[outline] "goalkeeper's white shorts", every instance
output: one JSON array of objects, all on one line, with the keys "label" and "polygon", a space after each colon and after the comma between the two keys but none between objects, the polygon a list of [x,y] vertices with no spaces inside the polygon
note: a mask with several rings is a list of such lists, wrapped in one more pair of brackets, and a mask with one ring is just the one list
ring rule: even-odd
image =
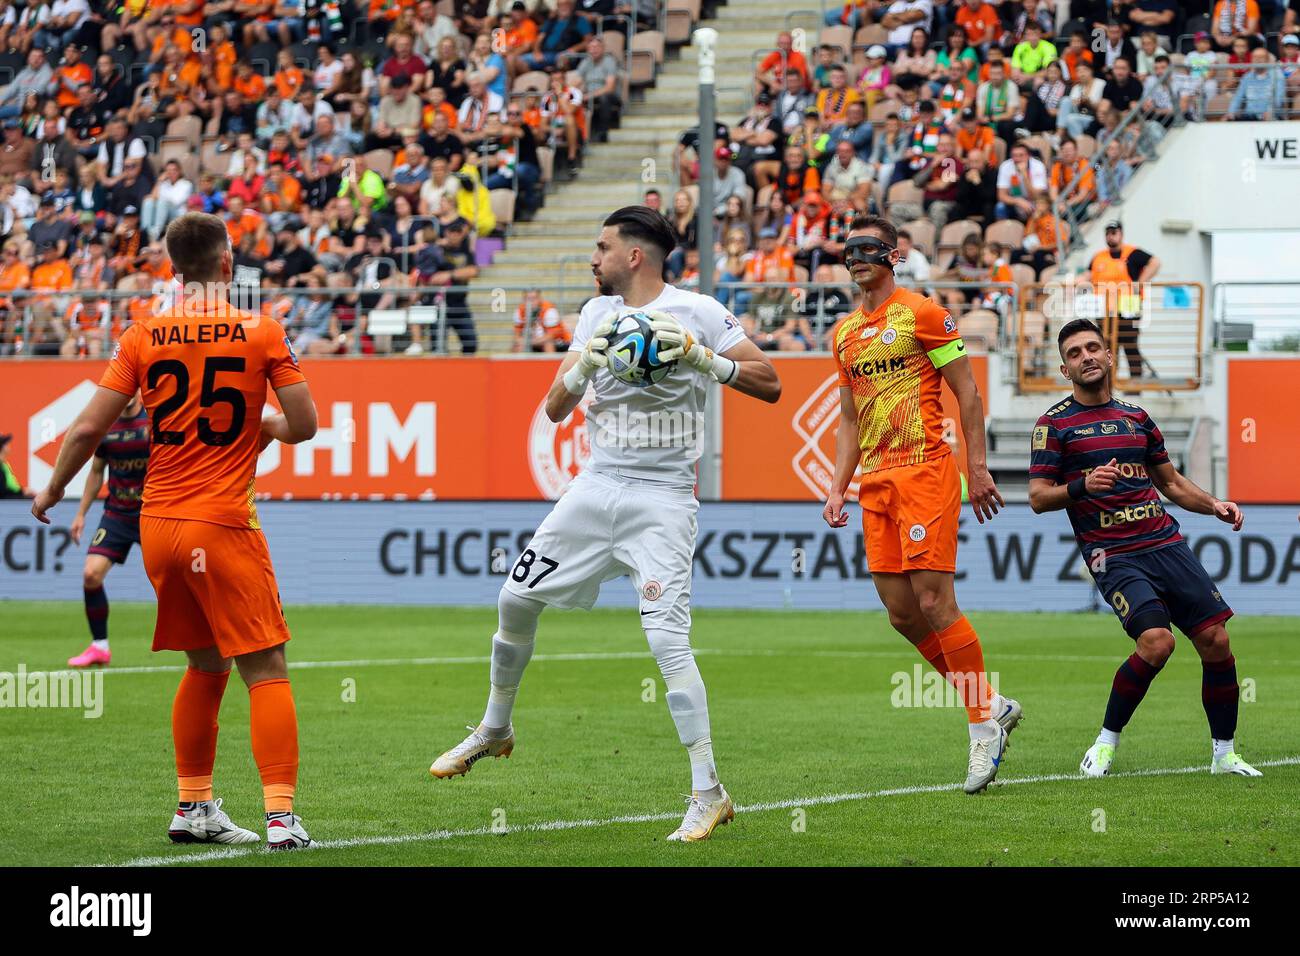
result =
[{"label": "goalkeeper's white shorts", "polygon": [[555,608],[591,608],[598,598],[602,582],[627,575],[638,594],[642,626],[684,633],[690,631],[690,589],[697,530],[698,501],[691,490],[586,470],[571,483],[510,570],[504,587],[514,594],[540,601]]}]

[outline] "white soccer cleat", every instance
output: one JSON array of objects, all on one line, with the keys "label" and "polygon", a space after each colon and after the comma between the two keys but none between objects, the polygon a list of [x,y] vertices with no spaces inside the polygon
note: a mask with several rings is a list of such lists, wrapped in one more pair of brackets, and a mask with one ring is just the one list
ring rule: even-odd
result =
[{"label": "white soccer cleat", "polygon": [[734,807],[729,794],[721,787],[721,794],[718,798],[706,801],[701,799],[698,792],[694,792],[689,799],[689,805],[681,825],[667,837],[667,841],[680,842],[695,842],[707,839],[718,826],[724,825],[734,819],[735,813]]},{"label": "white soccer cleat", "polygon": [[509,757],[513,750],[514,740],[513,727],[507,729],[507,736],[500,738],[490,737],[476,728],[469,728],[472,732],[465,740],[436,759],[429,771],[433,776],[444,779],[467,773],[477,761],[486,757]]},{"label": "white soccer cleat", "polygon": [[242,844],[259,842],[259,834],[235,825],[221,809],[222,800],[218,799],[193,803],[177,810],[169,827],[168,836],[174,843],[199,843]]},{"label": "white soccer cleat", "polygon": [[288,850],[308,847],[311,843],[311,839],[303,827],[300,819],[290,811],[268,814],[267,820],[267,842],[269,850]]},{"label": "white soccer cleat", "polygon": [[1249,777],[1263,777],[1262,773],[1248,764],[1236,752],[1230,752],[1220,757],[1216,758],[1212,761],[1211,774],[1231,774]]},{"label": "white soccer cleat", "polygon": [[1080,763],[1080,772],[1087,777],[1099,778],[1108,775],[1115,756],[1116,746],[1100,742],[1096,742],[1089,749]]},{"label": "white soccer cleat", "polygon": [[979,737],[971,740],[968,767],[968,775],[963,786],[964,791],[968,794],[976,794],[984,790],[995,778],[1006,747],[1007,730],[994,720],[997,727],[997,734],[992,738]]},{"label": "white soccer cleat", "polygon": [[1010,736],[1012,731],[1017,727],[1022,718],[1022,708],[1019,702],[1010,698],[1002,697],[1002,704],[998,713],[992,715],[994,720],[1004,729],[1007,735],[1007,739],[1004,745],[1004,749],[1009,749]]}]

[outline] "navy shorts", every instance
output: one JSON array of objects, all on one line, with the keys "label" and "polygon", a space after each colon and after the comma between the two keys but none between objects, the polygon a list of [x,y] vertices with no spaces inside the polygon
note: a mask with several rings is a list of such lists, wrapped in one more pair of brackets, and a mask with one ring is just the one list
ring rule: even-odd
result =
[{"label": "navy shorts", "polygon": [[1095,582],[1102,595],[1111,605],[1129,635],[1135,639],[1147,628],[1154,626],[1153,618],[1159,614],[1188,636],[1228,619],[1234,614],[1215,584],[1184,541],[1154,550],[1128,555],[1107,556],[1105,572],[1095,576]]},{"label": "navy shorts", "polygon": [[122,564],[129,554],[132,546],[140,544],[139,520],[116,517],[110,512],[105,512],[91,542],[88,553],[105,556],[114,563]]}]

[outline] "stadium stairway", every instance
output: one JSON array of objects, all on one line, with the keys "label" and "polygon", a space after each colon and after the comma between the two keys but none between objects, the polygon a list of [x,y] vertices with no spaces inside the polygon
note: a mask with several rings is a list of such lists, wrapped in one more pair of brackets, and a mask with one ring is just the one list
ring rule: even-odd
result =
[{"label": "stadium stairway", "polygon": [[[663,195],[665,209],[670,208],[676,183],[672,157],[679,134],[697,123],[698,73],[696,50],[688,45],[666,55],[653,85],[634,95],[623,112],[621,126],[610,131],[608,143],[591,143],[577,178],[551,184],[545,205],[532,220],[513,224],[505,246],[472,284],[469,301],[485,351],[509,351],[514,311],[522,298],[521,286],[542,285],[546,295],[564,314],[574,313],[593,291],[589,260],[602,218],[617,207],[640,202],[646,189],[657,188]],[[778,31],[804,28],[809,48],[814,44],[819,15],[811,9],[792,11],[788,0],[737,0],[695,26],[711,26],[721,34],[715,57],[716,115],[720,121],[734,125],[750,105],[750,79],[756,65],[755,52],[773,48]],[[507,289],[504,297],[492,293],[498,286]]]}]

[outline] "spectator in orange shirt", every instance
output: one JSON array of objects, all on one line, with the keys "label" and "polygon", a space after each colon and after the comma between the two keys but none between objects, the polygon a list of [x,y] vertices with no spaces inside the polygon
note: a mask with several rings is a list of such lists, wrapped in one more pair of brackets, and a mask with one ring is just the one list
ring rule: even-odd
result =
[{"label": "spectator in orange shirt", "polygon": [[277,55],[277,68],[274,78],[275,85],[280,94],[285,100],[292,101],[305,81],[304,71],[295,64],[291,51],[287,48],[281,48]]},{"label": "spectator in orange shirt", "polygon": [[1067,48],[1060,57],[1067,74],[1067,80],[1072,83],[1077,80],[1076,68],[1079,62],[1094,63],[1093,53],[1087,46],[1088,37],[1086,31],[1080,29],[1071,34]]},{"label": "spectator in orange shirt", "polygon": [[543,298],[541,289],[535,288],[527,291],[516,312],[514,326],[513,352],[525,352],[525,342],[528,351],[551,353],[567,350],[572,334],[563,320],[557,307]]},{"label": "spectator in orange shirt", "polygon": [[[1065,137],[1061,142],[1059,155],[1052,167],[1049,183],[1050,200],[1053,208],[1061,208],[1065,205],[1070,206],[1075,217],[1082,215],[1088,205],[1095,197],[1096,188],[1095,175],[1088,160],[1079,156],[1076,141]],[[1076,183],[1067,195],[1063,192],[1072,183]]]},{"label": "spectator in orange shirt", "polygon": [[1231,48],[1234,37],[1243,37],[1249,40],[1260,35],[1260,9],[1256,0],[1218,0],[1211,16],[1211,32],[1216,45],[1221,49]]},{"label": "spectator in orange shirt", "polygon": [[777,36],[776,47],[759,64],[754,76],[756,93],[765,89],[775,97],[782,93],[785,88],[784,76],[787,70],[797,71],[803,75],[806,87],[811,88],[811,74],[806,59],[803,54],[793,49],[793,39],[790,32],[783,31]]},{"label": "spectator in orange shirt", "polygon": [[783,160],[778,172],[777,187],[788,205],[795,206],[807,192],[820,192],[820,177],[816,167],[811,165],[803,148],[798,146],[788,146],[784,152]]},{"label": "spectator in orange shirt", "polygon": [[294,177],[286,175],[283,163],[270,163],[269,173],[261,192],[261,204],[262,212],[268,214],[275,212],[298,212],[301,207],[301,184]]},{"label": "spectator in orange shirt", "polygon": [[982,264],[987,270],[985,278],[991,284],[982,290],[974,301],[975,307],[991,309],[997,311],[1001,306],[1008,305],[1014,298],[1008,289],[992,285],[994,283],[1010,283],[1015,281],[1006,257],[1007,251],[1004,246],[996,242],[989,242],[984,245],[982,252]]},{"label": "spectator in orange shirt", "polygon": [[0,249],[0,345],[6,345],[14,342],[15,329],[23,314],[22,302],[15,303],[11,294],[16,290],[27,290],[30,286],[30,271],[20,256],[21,242],[18,238],[9,238]]},{"label": "spectator in orange shirt", "polygon": [[845,121],[848,105],[861,101],[861,93],[847,84],[847,69],[842,65],[837,64],[830,69],[830,86],[818,93],[816,103],[822,124],[827,128]]},{"label": "spectator in orange shirt", "polygon": [[[447,101],[446,92],[443,88],[435,86],[430,88],[424,93],[423,98],[426,102],[421,111],[421,124],[425,131],[432,132],[434,124],[434,115],[441,114],[446,118],[448,130],[455,130],[458,120],[457,110]],[[536,96],[530,96],[536,110]],[[536,113],[538,123],[540,123],[540,111]]]},{"label": "spectator in orange shirt", "polygon": [[956,25],[965,32],[970,46],[976,47],[983,56],[987,56],[989,51],[999,39],[1002,29],[996,6],[983,0],[966,0],[957,11],[954,18]]},{"label": "spectator in orange shirt", "polygon": [[58,246],[52,242],[45,242],[37,249],[38,263],[31,273],[30,287],[33,292],[48,294],[34,296],[29,300],[33,322],[33,342],[52,340],[61,342],[66,336],[66,332],[56,315],[63,312],[66,307],[63,297],[56,297],[47,293],[56,293],[71,288],[73,284],[73,274],[67,259],[61,258]]},{"label": "spectator in orange shirt", "polygon": [[200,57],[209,82],[209,91],[215,94],[223,93],[232,87],[235,73],[235,66],[238,56],[233,42],[230,40],[224,23],[218,22],[211,28],[207,47]]},{"label": "spectator in orange shirt", "polygon": [[502,52],[508,58],[521,54],[532,47],[538,35],[538,26],[528,15],[525,4],[516,0],[507,14],[509,25],[504,31]]},{"label": "spectator in orange shirt", "polygon": [[779,243],[779,230],[770,225],[759,232],[759,248],[745,264],[744,282],[763,283],[768,287],[737,292],[736,309],[744,313],[739,317],[745,331],[761,350],[806,350],[807,345],[799,341],[800,330],[796,319],[787,315],[793,286],[796,280],[795,265],[790,247]]},{"label": "spectator in orange shirt", "polygon": [[64,65],[58,68],[56,75],[57,91],[56,101],[61,110],[65,111],[78,106],[80,101],[79,90],[83,87],[93,83],[94,77],[92,68],[80,60],[81,48],[75,44],[70,44],[64,51]]},{"label": "spectator in orange shirt", "polygon": [[255,72],[250,64],[245,61],[238,61],[235,68],[236,74],[233,84],[233,89],[242,95],[245,102],[252,103],[260,102],[264,97],[266,90],[266,83],[263,77]]},{"label": "spectator in orange shirt", "polygon": [[980,123],[975,109],[968,107],[962,110],[960,123],[955,135],[958,158],[964,159],[971,150],[981,150],[987,152],[993,148],[994,132],[988,125]]},{"label": "spectator in orange shirt", "polygon": [[1069,232],[1068,225],[1060,221],[1053,211],[1052,203],[1048,196],[1041,194],[1036,198],[1034,211],[1027,225],[1022,248],[1012,253],[1012,261],[1031,265],[1037,279],[1045,267],[1057,264],[1057,254],[1061,238],[1068,238]]}]

